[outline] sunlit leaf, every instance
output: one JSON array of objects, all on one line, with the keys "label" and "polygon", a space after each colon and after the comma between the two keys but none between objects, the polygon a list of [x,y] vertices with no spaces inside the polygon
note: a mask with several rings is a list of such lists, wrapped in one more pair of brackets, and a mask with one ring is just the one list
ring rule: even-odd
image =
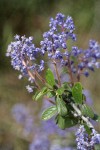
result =
[{"label": "sunlit leaf", "polygon": [[100,122],[100,116],[96,114],[94,114],[94,117],[92,119],[98,122]]},{"label": "sunlit leaf", "polygon": [[82,104],[82,109],[81,110],[83,115],[87,116],[91,118],[95,117],[94,116],[94,113],[92,109],[92,108],[85,104],[83,106]]},{"label": "sunlit leaf", "polygon": [[81,83],[77,82],[77,84],[76,82],[72,89],[72,94],[74,98],[74,101],[77,103],[82,104],[82,100],[83,102],[82,97],[82,87]]},{"label": "sunlit leaf", "polygon": [[76,125],[78,122],[76,118],[68,117],[70,116],[63,117],[59,115],[58,115],[56,119],[56,123],[58,124],[59,128],[63,129],[68,128],[69,128]]},{"label": "sunlit leaf", "polygon": [[62,95],[64,93],[64,89],[65,88],[62,87],[58,88],[56,92],[58,95]]},{"label": "sunlit leaf", "polygon": [[50,98],[54,97],[55,96],[55,92],[53,91],[48,91],[47,93],[47,97]]},{"label": "sunlit leaf", "polygon": [[57,123],[59,127],[59,128],[64,129],[67,127],[64,125],[66,125],[65,122],[65,118],[63,118],[63,117],[59,115],[57,118]]},{"label": "sunlit leaf", "polygon": [[54,116],[57,112],[57,107],[56,106],[52,106],[50,107],[43,112],[42,114],[42,118],[43,120],[47,120]]},{"label": "sunlit leaf", "polygon": [[68,83],[66,82],[65,81],[62,85],[62,87],[66,90],[71,92],[72,90]]},{"label": "sunlit leaf", "polygon": [[55,84],[55,80],[54,75],[50,69],[48,69],[46,73],[46,79],[47,83],[53,87]]},{"label": "sunlit leaf", "polygon": [[58,113],[59,114],[62,116],[65,116],[67,113],[67,109],[66,104],[63,100],[63,99],[58,96],[57,97],[56,102]]},{"label": "sunlit leaf", "polygon": [[36,101],[40,99],[40,97],[41,99],[43,95],[44,96],[47,92],[47,87],[43,87],[41,90],[41,91],[36,92],[34,96],[33,95],[33,100],[37,100]]}]

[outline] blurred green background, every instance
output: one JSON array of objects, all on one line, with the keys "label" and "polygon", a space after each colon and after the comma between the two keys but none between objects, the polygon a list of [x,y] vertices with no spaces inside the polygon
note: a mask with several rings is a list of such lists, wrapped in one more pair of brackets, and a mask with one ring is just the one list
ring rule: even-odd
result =
[{"label": "blurred green background", "polygon": [[[43,0],[0,0],[0,150],[20,150],[27,149],[27,143],[25,139],[21,137],[20,133],[17,135],[18,130],[17,126],[12,118],[11,111],[12,106],[17,103],[20,102],[24,103],[30,107],[31,105],[34,110],[34,105],[38,105],[33,103],[31,96],[33,95],[28,94],[25,88],[26,81],[19,81],[17,77],[18,73],[14,70],[12,68],[10,64],[10,60],[5,57],[7,46],[13,39],[13,35],[17,34],[29,36],[34,36],[34,41],[37,46],[39,45],[39,41],[42,40],[42,33],[47,31],[50,17],[54,17],[59,12],[64,13],[67,17],[67,15],[71,15],[74,21],[76,28],[75,32],[78,39],[77,43],[78,47],[87,48],[89,39],[96,39],[100,44],[100,0]],[[92,96],[94,100],[94,108],[96,112],[100,114],[100,79],[99,74],[100,76],[100,71],[96,69],[96,73],[92,73],[88,79],[83,78],[83,83],[85,88],[90,89]],[[97,127],[100,132],[99,124]]]}]

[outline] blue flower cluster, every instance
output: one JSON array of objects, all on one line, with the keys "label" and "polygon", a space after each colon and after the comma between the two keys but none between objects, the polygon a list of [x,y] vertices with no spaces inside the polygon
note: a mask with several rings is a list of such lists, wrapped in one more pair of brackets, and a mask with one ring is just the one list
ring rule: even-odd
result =
[{"label": "blue flower cluster", "polygon": [[[74,78],[76,77],[77,81],[80,81],[80,76],[84,74],[87,78],[89,75],[89,70],[94,71],[95,68],[100,68],[100,45],[94,40],[90,40],[89,44],[88,49],[85,50],[81,49],[74,45],[70,48],[68,46],[68,40],[76,41],[76,36],[74,32],[75,28],[73,21],[73,20],[69,15],[66,19],[65,15],[58,13],[55,18],[51,18],[50,20],[49,27],[50,27],[49,31],[45,32],[43,35],[43,39],[40,43],[40,48],[36,48],[34,44],[33,43],[33,37],[26,38],[25,36],[21,36],[17,35],[14,38],[14,42],[11,42],[11,43],[8,47],[7,51],[6,56],[11,57],[11,64],[15,70],[17,70],[21,72],[21,73],[18,78],[20,79],[24,76],[28,78],[28,81],[32,84],[33,82],[36,86],[27,85],[26,88],[27,89],[29,93],[33,92],[33,88],[38,88],[39,90],[41,89],[41,85],[39,81],[40,80],[41,81],[43,85],[47,85],[47,80],[46,80],[39,74],[44,70],[45,66],[45,59],[44,54],[48,57],[51,62],[51,66],[53,65],[55,73],[58,79],[57,83],[60,87],[63,82],[61,79],[63,70],[66,68],[65,74],[64,75],[69,75],[71,83],[72,86],[74,82]],[[64,132],[59,129],[58,128],[54,123],[54,122],[51,118],[49,121],[41,123],[41,127],[39,130],[39,125],[35,122],[34,118],[30,115],[30,113],[23,104],[17,104],[19,105],[15,105],[12,111],[14,117],[18,123],[20,123],[23,127],[25,136],[26,135],[30,134],[33,139],[33,140],[30,145],[29,149],[32,150],[49,150],[47,149],[54,150],[62,150],[73,149],[74,148],[70,148],[58,145],[50,145],[49,136],[54,135],[54,131],[57,135],[63,135],[64,138],[66,135],[64,130]],[[95,144],[100,144],[100,134],[98,134],[93,128],[90,136],[87,134],[85,129],[83,125],[82,124],[76,133],[77,150],[90,150],[94,149]],[[40,55],[41,57],[40,63],[38,63],[38,59]],[[36,137],[35,138],[34,129],[35,128],[36,133]],[[68,78],[64,79],[63,79],[65,83]],[[91,102],[90,98],[86,103]],[[44,137],[42,136],[43,132],[45,133]],[[38,133],[41,138],[37,137]],[[50,100],[53,104],[52,98]],[[75,74],[75,75],[73,79],[73,74]],[[49,138],[47,140],[45,136]],[[86,92],[84,93],[88,96]],[[33,125],[34,122],[34,126]]]},{"label": "blue flower cluster", "polygon": [[50,29],[49,31],[44,33],[43,36],[44,40],[40,42],[42,52],[44,52],[44,54],[47,50],[48,54],[48,57],[54,59],[62,60],[64,54],[60,51],[63,49],[65,50],[67,49],[67,45],[66,41],[70,38],[73,40],[76,40],[76,36],[73,32],[75,28],[74,25],[72,18],[68,16],[66,19],[65,16],[63,14],[59,13],[57,14],[55,19],[51,18],[50,20],[49,27],[50,25]]},{"label": "blue flower cluster", "polygon": [[[30,112],[26,107],[24,104],[17,104],[13,106],[12,111],[13,118],[17,121],[16,122],[23,126],[23,133],[26,135],[28,135],[33,132],[33,127],[34,121],[33,117],[30,113]],[[35,129],[35,126],[34,127]]]},{"label": "blue flower cluster", "polygon": [[[36,46],[32,43],[33,41],[33,37],[26,38],[25,36],[21,36],[21,37],[18,35],[17,34],[14,38],[15,41],[11,43],[8,47],[7,51],[6,56],[11,57],[11,64],[15,70],[17,70],[21,72],[20,76],[19,74],[19,79],[20,79],[24,76],[28,77],[28,80],[32,83],[33,83],[35,79],[33,71],[34,73],[34,71],[41,72],[43,69],[44,71],[44,60],[41,60],[39,65],[38,63],[37,65],[37,58],[40,54],[41,55],[40,49],[35,47]],[[26,87],[30,93],[31,92],[33,91],[28,89],[30,88],[30,89],[33,87],[28,87],[30,86]]]},{"label": "blue flower cluster", "polygon": [[94,128],[92,131],[93,136],[92,134],[91,143],[90,141],[91,145],[100,144],[100,134],[97,133],[97,130],[96,132]]},{"label": "blue flower cluster", "polygon": [[55,18],[56,19],[51,18],[49,23],[50,29],[49,31],[44,33],[43,36],[44,40],[40,42],[41,47],[41,51],[48,54],[49,59],[51,59],[53,63],[59,63],[59,65],[64,66],[62,67],[66,66],[71,69],[72,73],[77,74],[75,75],[79,76],[83,74],[87,77],[89,76],[89,72],[88,70],[94,71],[94,67],[99,68],[100,68],[100,61],[99,63],[100,55],[100,45],[94,40],[90,40],[88,49],[84,50],[81,49],[73,45],[70,51],[68,48],[67,42],[69,38],[70,39],[74,41],[76,41],[76,36],[74,33],[75,27],[72,19],[69,15],[67,18],[63,15],[64,14],[58,13]]},{"label": "blue flower cluster", "polygon": [[81,125],[77,131],[76,134],[77,149],[78,150],[90,150],[94,149],[95,144],[100,144],[100,134],[99,134],[94,130],[96,129],[92,129],[92,133],[90,138],[88,134],[87,134],[85,129],[83,125]]},{"label": "blue flower cluster", "polygon": [[[94,40],[90,40],[88,49],[84,50],[81,49],[76,46],[72,46],[70,50],[68,47],[68,40],[76,41],[76,34],[74,33],[75,27],[73,21],[73,20],[69,15],[66,19],[65,15],[58,13],[55,18],[51,18],[50,20],[49,27],[50,27],[49,31],[45,32],[43,35],[43,39],[40,43],[40,48],[36,48],[34,44],[32,43],[33,41],[33,37],[26,38],[25,36],[21,36],[17,35],[14,37],[15,41],[10,44],[7,51],[6,56],[10,56],[11,58],[11,63],[13,67],[21,72],[20,76],[19,74],[19,79],[20,79],[24,76],[28,77],[28,79],[32,84],[35,80],[35,72],[40,72],[44,70],[45,60],[44,55],[47,55],[52,64],[55,64],[61,67],[65,67],[69,73],[69,76],[74,74],[77,76],[75,76],[79,81],[81,75],[85,75],[87,78],[89,75],[89,70],[94,71],[94,68],[100,68],[100,45]],[[30,85],[26,87],[29,92],[33,92],[33,88]],[[38,56],[41,56],[40,64],[39,65],[37,60]]]},{"label": "blue flower cluster", "polygon": [[[74,55],[75,57],[75,54],[79,62],[77,62],[78,66],[77,64],[77,73],[85,73],[83,74],[87,77],[89,76],[89,72],[88,70],[94,71],[94,68],[100,68],[100,61],[99,63],[100,55],[100,45],[94,40],[90,40],[88,49],[86,50],[80,50],[77,48],[73,51],[72,49],[72,52],[74,52],[73,56]],[[74,64],[73,67],[74,68],[75,68]]]}]

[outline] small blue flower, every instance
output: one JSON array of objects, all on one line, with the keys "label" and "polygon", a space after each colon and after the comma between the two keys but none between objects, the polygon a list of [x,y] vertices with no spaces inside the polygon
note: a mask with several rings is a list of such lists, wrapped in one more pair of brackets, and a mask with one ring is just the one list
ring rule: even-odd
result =
[{"label": "small blue flower", "polygon": [[100,134],[97,134],[92,137],[92,142],[95,144],[100,144]]},{"label": "small blue flower", "polygon": [[96,68],[100,68],[100,62],[96,62],[95,64]]},{"label": "small blue flower", "polygon": [[95,144],[100,144],[100,134],[99,134],[94,130],[96,129],[92,129],[91,138],[90,137],[86,132],[86,131],[83,125],[81,125],[76,133],[76,137],[77,147],[78,150],[92,150],[94,148]]},{"label": "small blue flower", "polygon": [[26,88],[29,93],[32,93],[33,91],[33,86],[27,85]]},{"label": "small blue flower", "polygon": [[87,78],[89,76],[89,72],[86,70],[85,69],[84,74]]}]

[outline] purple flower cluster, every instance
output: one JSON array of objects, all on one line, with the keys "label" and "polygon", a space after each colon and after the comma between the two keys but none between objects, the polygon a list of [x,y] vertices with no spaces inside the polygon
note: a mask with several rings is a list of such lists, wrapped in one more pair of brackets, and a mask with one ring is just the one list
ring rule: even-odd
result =
[{"label": "purple flower cluster", "polygon": [[63,59],[63,55],[64,55],[61,50],[65,50],[67,49],[67,45],[66,41],[70,38],[73,40],[76,40],[76,36],[73,32],[75,28],[72,18],[69,15],[66,19],[65,16],[63,14],[59,13],[57,14],[55,19],[51,18],[50,20],[49,27],[50,25],[50,29],[49,31],[44,33],[43,36],[44,40],[40,42],[41,48],[41,49],[45,54],[46,50],[48,54],[48,57],[54,59],[61,60]]},{"label": "purple flower cluster", "polygon": [[81,125],[78,130],[77,129],[76,135],[77,149],[80,150],[90,150],[94,149],[95,144],[100,144],[100,134],[98,134],[93,128],[92,133],[90,138],[88,134],[87,134],[85,129],[83,125]]},{"label": "purple flower cluster", "polygon": [[17,104],[13,106],[12,111],[13,118],[15,119],[17,123],[21,124],[23,127],[23,132],[26,136],[27,135],[33,132],[33,126],[34,120],[31,114],[30,113],[30,112],[26,107],[24,104]]},{"label": "purple flower cluster", "polygon": [[77,62],[77,67],[76,67],[73,62],[72,68],[75,70],[76,68],[77,73],[81,74],[82,73],[87,77],[89,76],[89,72],[88,70],[94,71],[94,68],[100,68],[100,61],[99,63],[100,55],[100,46],[96,41],[92,40],[90,40],[88,49],[87,50],[77,49],[79,48],[72,49],[72,53],[74,54],[71,54],[75,57],[76,56],[78,61]]},{"label": "purple flower cluster", "polygon": [[[66,18],[64,14],[58,13],[55,18],[51,18],[50,20],[49,27],[50,27],[49,31],[45,32],[43,35],[43,39],[40,43],[40,48],[36,48],[34,44],[32,43],[33,41],[33,37],[26,38],[25,36],[21,36],[17,35],[14,37],[15,41],[10,44],[7,51],[6,56],[10,56],[11,58],[11,63],[13,67],[21,72],[20,76],[19,74],[19,79],[20,79],[24,76],[28,77],[28,79],[32,84],[35,80],[35,76],[36,72],[40,72],[44,70],[45,58],[43,57],[45,53],[46,54],[53,65],[54,64],[58,65],[61,67],[65,67],[67,70],[67,72],[72,72],[70,73],[75,74],[79,82],[80,78],[80,75],[85,75],[87,78],[89,75],[89,70],[94,71],[94,68],[100,68],[100,61],[99,63],[100,57],[100,45],[94,40],[90,40],[88,49],[84,50],[81,49],[76,46],[72,46],[70,50],[67,43],[69,39],[73,41],[76,41],[76,36],[74,33],[75,27],[73,21],[73,19],[69,16]],[[33,88],[28,86],[26,87],[29,92],[33,92]],[[39,64],[37,63],[37,59],[39,55],[42,56]]]},{"label": "purple flower cluster", "polygon": [[100,144],[100,134],[97,133],[97,130],[96,132],[94,128],[92,131],[93,136],[92,134],[91,143],[90,141],[91,145]]},{"label": "purple flower cluster", "polygon": [[67,42],[70,38],[75,41],[76,40],[76,36],[73,32],[75,29],[75,27],[72,19],[69,15],[66,19],[65,16],[63,14],[59,13],[58,13],[55,18],[56,19],[51,18],[49,23],[50,29],[49,31],[44,33],[43,36],[44,40],[40,42],[41,47],[41,51],[48,54],[49,59],[51,59],[54,64],[55,62],[64,67],[65,66],[70,67],[71,71],[78,76],[79,76],[82,74],[83,74],[87,77],[89,76],[89,72],[88,70],[94,71],[94,68],[100,68],[100,61],[99,63],[100,55],[100,47],[96,41],[94,40],[90,40],[88,49],[84,50],[77,48],[79,47],[74,46],[73,45],[71,50],[68,49]]},{"label": "purple flower cluster", "polygon": [[24,76],[28,77],[28,79],[32,84],[34,81],[34,77],[33,73],[34,71],[41,72],[43,69],[44,71],[44,60],[41,60],[39,65],[38,63],[37,65],[36,58],[39,56],[37,55],[41,55],[40,49],[35,47],[36,46],[32,43],[33,41],[33,37],[26,38],[25,36],[21,36],[21,37],[18,35],[17,34],[14,38],[15,41],[11,43],[8,47],[7,51],[6,56],[11,57],[11,64],[15,70],[17,70],[21,72],[20,76],[19,74],[19,79],[21,79],[23,75]]}]

